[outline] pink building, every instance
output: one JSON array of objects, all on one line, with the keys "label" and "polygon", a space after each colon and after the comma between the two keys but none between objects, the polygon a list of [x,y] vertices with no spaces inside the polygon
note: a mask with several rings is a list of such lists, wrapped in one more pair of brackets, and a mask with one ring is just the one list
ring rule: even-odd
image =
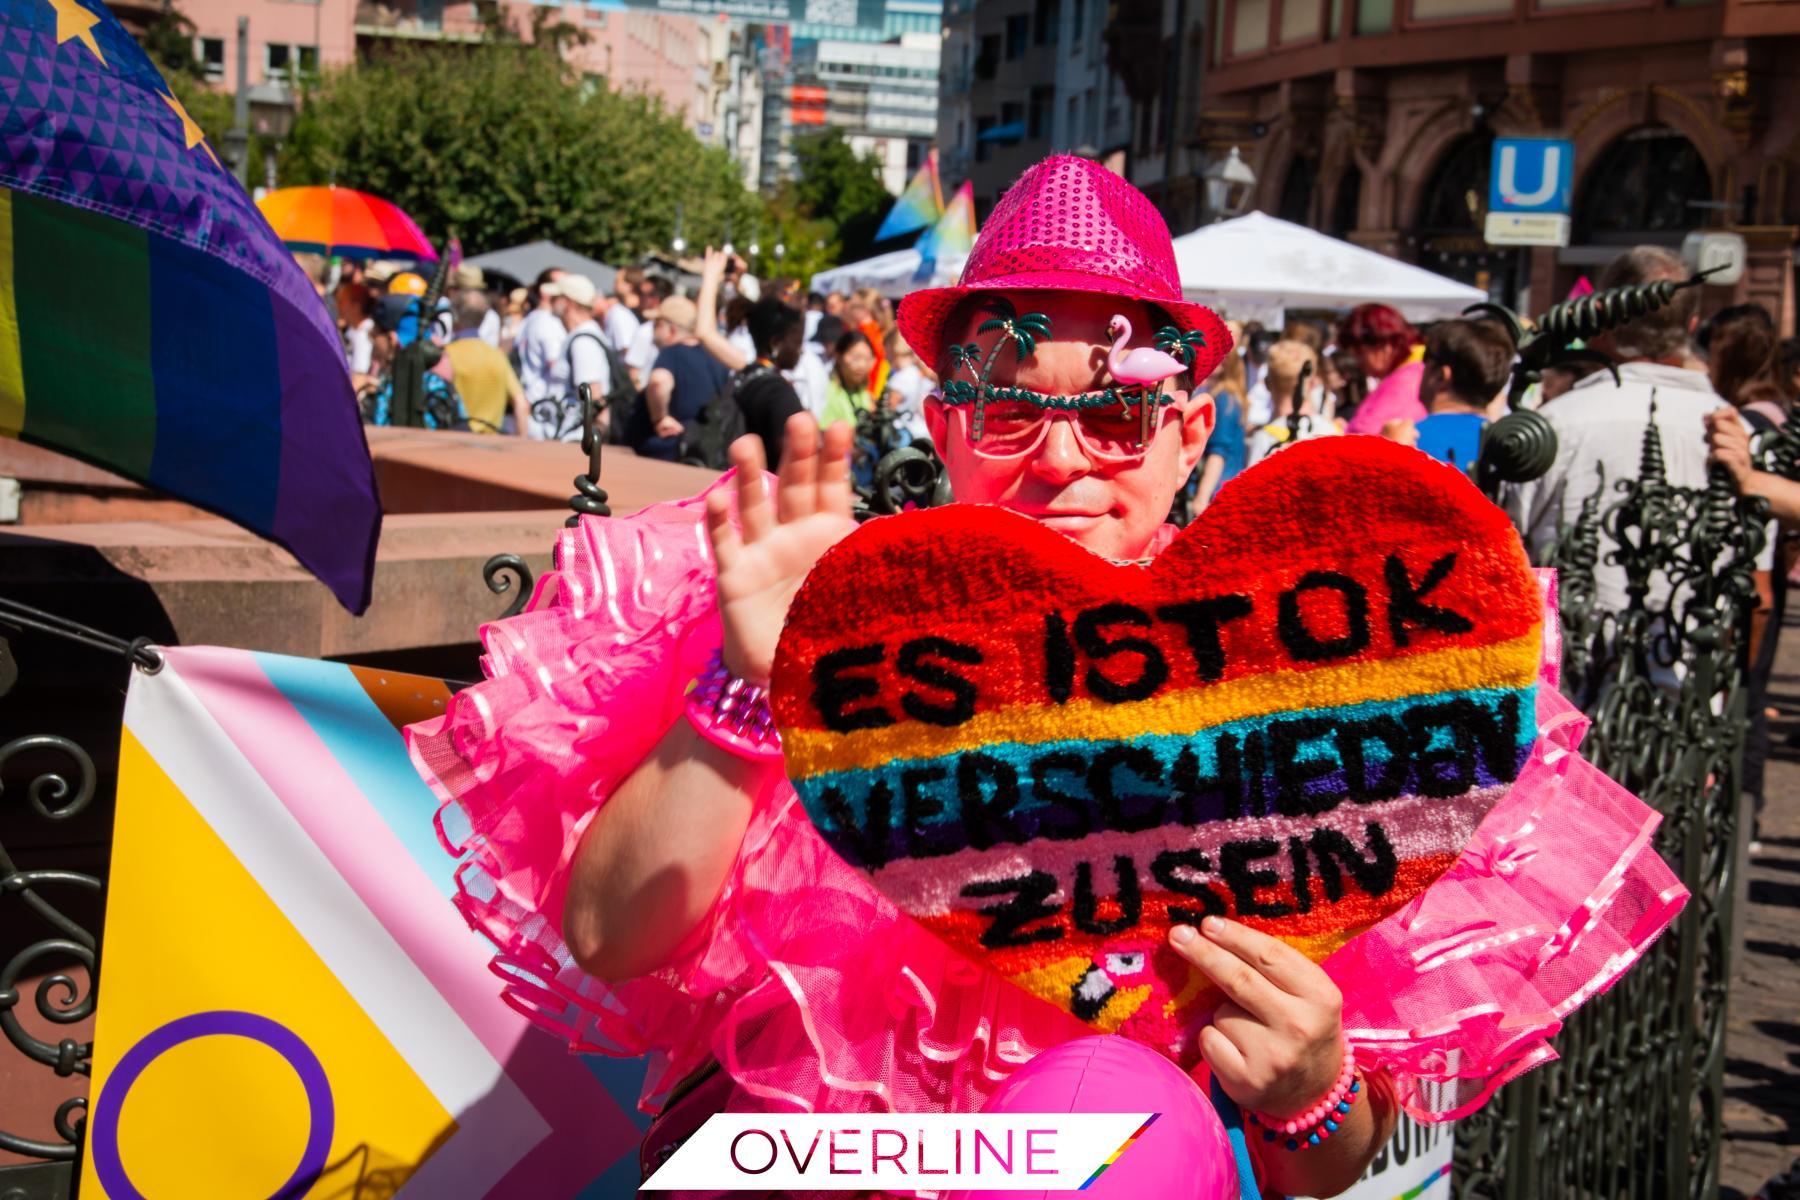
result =
[{"label": "pink building", "polygon": [[[387,42],[469,43],[482,37],[482,25],[475,2],[438,0],[175,0],[175,7],[195,25],[195,53],[213,84],[227,92],[237,87],[237,21],[248,17],[248,81],[260,102],[279,102],[283,86],[297,75],[347,65]],[[590,40],[567,51],[567,59],[587,77],[604,80],[614,89],[656,95],[697,130],[709,119],[719,81],[715,79],[714,57],[721,40],[707,19],[649,11],[603,10],[572,3],[559,8],[562,21],[583,30]],[[108,0],[127,27],[137,27],[161,13],[164,0]],[[526,0],[501,0],[502,12],[522,38],[529,38],[534,4]]]},{"label": "pink building", "polygon": [[[174,7],[195,25],[195,53],[213,84],[229,91],[237,87],[237,18],[248,17],[248,76],[250,84],[284,83],[298,74],[353,62],[356,51],[356,0],[175,0]],[[109,0],[110,5],[129,28],[162,11],[162,0]]]}]

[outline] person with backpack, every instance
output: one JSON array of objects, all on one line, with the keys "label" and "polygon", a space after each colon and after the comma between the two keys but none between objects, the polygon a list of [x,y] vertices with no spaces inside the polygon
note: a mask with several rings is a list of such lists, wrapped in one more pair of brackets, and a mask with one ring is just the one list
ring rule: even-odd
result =
[{"label": "person with backpack", "polygon": [[747,360],[739,346],[719,328],[718,300],[729,259],[722,251],[706,248],[697,303],[696,339],[708,352],[736,374],[730,396],[742,417],[744,431],[758,436],[771,462],[779,462],[788,418],[806,409],[788,376],[799,364],[805,339],[805,314],[773,297],[762,298],[751,306],[745,318],[755,355]]},{"label": "person with backpack", "polygon": [[587,385],[600,406],[593,419],[612,442],[623,441],[623,426],[636,401],[636,392],[624,364],[603,333],[597,316],[601,298],[592,280],[578,274],[565,275],[556,286],[564,302],[560,315],[567,334],[561,367],[546,398],[533,402],[529,436],[537,440],[581,441],[582,426],[581,386]]},{"label": "person with backpack", "polygon": [[694,332],[697,312],[694,302],[678,295],[661,302],[653,324],[653,336],[658,352],[649,373],[643,403],[637,406],[629,443],[641,456],[671,461],[681,460],[683,434],[698,422],[706,407],[727,390],[731,378],[726,368],[702,348]]}]

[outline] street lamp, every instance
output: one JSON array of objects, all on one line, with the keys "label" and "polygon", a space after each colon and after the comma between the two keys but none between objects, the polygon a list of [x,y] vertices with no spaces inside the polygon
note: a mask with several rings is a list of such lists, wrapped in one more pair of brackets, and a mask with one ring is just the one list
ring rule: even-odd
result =
[{"label": "street lamp", "polygon": [[1215,159],[1200,176],[1204,182],[1208,209],[1214,220],[1241,215],[1249,206],[1257,183],[1256,173],[1241,159],[1238,148],[1234,145],[1224,159]]},{"label": "street lamp", "polygon": [[276,161],[282,144],[292,131],[296,110],[295,93],[284,83],[274,79],[250,87],[247,94],[251,129],[265,141],[265,187],[272,191],[276,186]]},{"label": "street lamp", "polygon": [[687,249],[687,244],[682,234],[683,206],[677,202],[675,215],[674,234],[670,243],[670,249],[677,256],[681,255]]}]

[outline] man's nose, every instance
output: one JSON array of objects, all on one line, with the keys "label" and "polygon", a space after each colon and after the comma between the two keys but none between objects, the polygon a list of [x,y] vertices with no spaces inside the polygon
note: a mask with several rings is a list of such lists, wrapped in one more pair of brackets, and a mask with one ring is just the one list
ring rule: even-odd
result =
[{"label": "man's nose", "polygon": [[1052,416],[1044,442],[1032,459],[1031,468],[1035,475],[1050,482],[1063,483],[1082,476],[1091,471],[1092,465],[1075,432],[1073,420]]}]

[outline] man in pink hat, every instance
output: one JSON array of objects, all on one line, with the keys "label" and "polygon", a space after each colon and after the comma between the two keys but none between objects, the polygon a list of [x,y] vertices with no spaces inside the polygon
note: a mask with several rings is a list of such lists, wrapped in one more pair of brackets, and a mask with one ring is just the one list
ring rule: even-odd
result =
[{"label": "man in pink hat", "polygon": [[[531,661],[466,693],[468,713],[415,729],[415,757],[467,825],[482,883],[465,888],[463,911],[500,944],[511,1000],[585,1051],[662,1054],[668,1069],[646,1084],[645,1106],[661,1113],[643,1152],[648,1169],[713,1110],[971,1111],[1034,1052],[1091,1030],[950,958],[826,848],[796,802],[780,763],[729,735],[689,695],[760,695],[790,602],[818,557],[851,532],[850,429],[841,423],[822,433],[806,414],[792,417],[774,486],[755,437],[732,446],[735,474],[703,498],[710,560],[692,537],[701,505],[668,506],[650,522],[588,523],[560,555],[558,596],[509,623]],[[1120,178],[1079,157],[1051,157],[1026,172],[990,215],[957,286],[915,293],[900,303],[898,328],[944,383],[925,411],[958,501],[1006,505],[1111,560],[1145,560],[1169,544],[1171,500],[1200,461],[1214,422],[1212,400],[1179,384],[1206,378],[1232,341],[1214,312],[1182,300],[1168,229],[1145,197]],[[1237,923],[1210,917],[1201,929],[1176,928],[1171,944],[1229,995],[1202,1044],[1213,1079],[1236,1103],[1263,1113],[1300,1113],[1331,1091],[1341,1069],[1340,996],[1322,969],[1289,945]],[[1395,1109],[1376,1076],[1330,1141],[1292,1152],[1252,1139],[1258,1177],[1275,1192],[1331,1196],[1357,1179],[1391,1129]],[[664,568],[599,603],[604,577],[630,561]],[[605,728],[604,747],[584,757],[568,749],[589,728]]]}]

